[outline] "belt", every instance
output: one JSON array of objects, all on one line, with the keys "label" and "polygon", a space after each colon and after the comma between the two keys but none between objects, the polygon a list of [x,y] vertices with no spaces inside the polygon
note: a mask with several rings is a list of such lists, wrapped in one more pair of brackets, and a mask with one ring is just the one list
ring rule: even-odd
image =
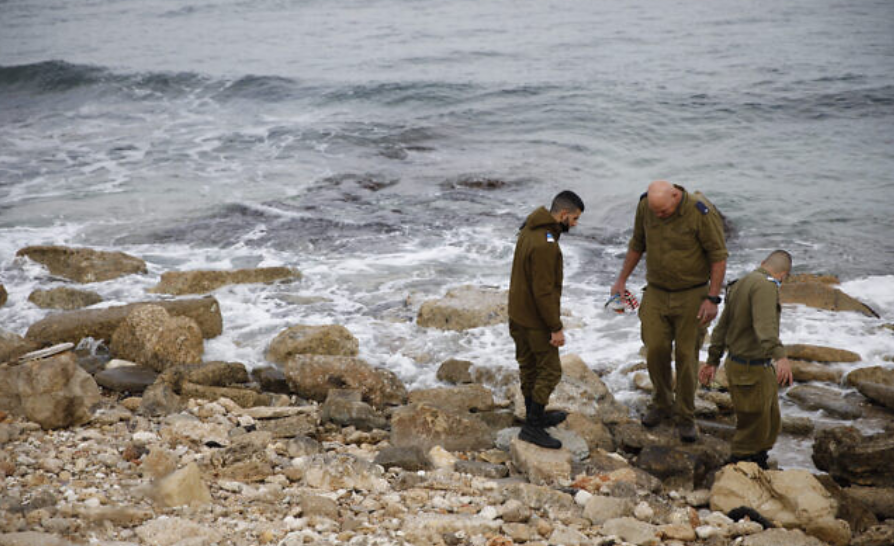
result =
[{"label": "belt", "polygon": [[731,354],[730,353],[729,358],[733,361],[742,364],[746,365],[767,366],[771,365],[773,359],[756,359],[750,360],[741,358]]},{"label": "belt", "polygon": [[683,292],[699,288],[705,287],[707,285],[707,281],[702,283],[687,287],[678,289],[669,289],[661,286],[654,283],[648,283],[647,287],[651,286],[663,291],[671,293]]}]

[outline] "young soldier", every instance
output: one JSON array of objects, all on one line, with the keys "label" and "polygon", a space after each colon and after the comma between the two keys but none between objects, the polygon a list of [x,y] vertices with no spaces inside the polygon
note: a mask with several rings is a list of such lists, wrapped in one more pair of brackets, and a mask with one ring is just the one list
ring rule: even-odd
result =
[{"label": "young soldier", "polygon": [[563,280],[563,259],[559,244],[560,235],[576,226],[585,206],[578,195],[566,190],[555,196],[549,212],[542,206],[528,216],[518,235],[512,267],[509,295],[509,329],[516,346],[516,358],[519,364],[521,387],[526,406],[526,420],[518,438],[546,448],[559,449],[562,443],[548,434],[545,428],[559,424],[565,417],[564,412],[544,412],[551,394],[561,378],[561,367],[558,348],[564,345],[565,341],[560,314],[560,302]]},{"label": "young soldier", "polygon": [[[730,391],[736,415],[736,430],[731,443],[732,456],[730,462],[753,461],[766,470],[769,451],[774,444],[780,429],[780,418],[777,384],[792,384],[792,371],[779,336],[780,307],[778,287],[791,270],[791,257],[787,251],[779,250],[773,252],[762,262],[761,267],[732,284],[728,293],[727,304],[713,333],[707,362],[699,371],[699,379],[704,384],[710,383],[725,351],[730,351],[725,362]],[[771,365],[775,361],[776,369]]]},{"label": "young soldier", "polygon": [[[697,386],[698,353],[707,326],[715,317],[725,274],[727,253],[721,217],[714,207],[700,194],[690,195],[683,187],[664,181],[655,181],[641,197],[636,213],[633,233],[621,271],[611,290],[612,294],[624,294],[627,280],[645,252],[647,286],[639,311],[642,339],[647,351],[647,366],[654,389],[652,403],[642,419],[643,426],[654,427],[673,413],[680,438],[688,442],[696,441],[698,434],[694,419],[694,397]],[[671,351],[675,357],[676,383],[674,388],[671,370]]]}]

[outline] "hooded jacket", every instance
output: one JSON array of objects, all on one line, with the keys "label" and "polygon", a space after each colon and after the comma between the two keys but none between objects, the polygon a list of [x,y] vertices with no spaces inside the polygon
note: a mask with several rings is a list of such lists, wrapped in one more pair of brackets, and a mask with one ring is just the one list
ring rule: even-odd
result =
[{"label": "hooded jacket", "polygon": [[560,319],[560,303],[563,280],[563,259],[559,244],[559,239],[562,232],[561,226],[545,207],[540,207],[529,215],[519,232],[514,254],[509,293],[509,319],[525,328],[546,330],[556,333],[564,328]]}]

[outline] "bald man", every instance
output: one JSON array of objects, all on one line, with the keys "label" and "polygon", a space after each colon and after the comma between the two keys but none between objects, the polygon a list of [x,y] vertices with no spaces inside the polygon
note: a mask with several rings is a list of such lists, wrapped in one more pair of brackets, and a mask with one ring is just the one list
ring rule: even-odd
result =
[{"label": "bald man", "polygon": [[[611,290],[613,294],[623,294],[629,277],[645,252],[647,285],[639,311],[642,339],[647,351],[647,367],[654,388],[652,402],[641,420],[644,426],[651,428],[666,420],[674,419],[681,441],[696,442],[698,433],[694,418],[694,400],[697,384],[699,347],[708,325],[716,317],[726,269],[727,252],[721,217],[711,203],[700,194],[691,195],[682,187],[662,180],[653,182],[641,197],[636,212],[633,233],[621,271]],[[671,372],[672,351],[675,363],[676,383]]]}]

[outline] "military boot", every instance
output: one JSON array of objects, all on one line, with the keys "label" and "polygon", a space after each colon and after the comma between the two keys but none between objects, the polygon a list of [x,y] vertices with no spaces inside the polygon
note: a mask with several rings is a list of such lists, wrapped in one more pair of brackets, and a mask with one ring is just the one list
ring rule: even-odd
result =
[{"label": "military boot", "polygon": [[684,442],[692,443],[698,440],[698,429],[693,421],[692,422],[678,424],[676,428],[680,439]]},{"label": "military boot", "polygon": [[653,428],[658,425],[664,420],[666,412],[655,406],[650,406],[646,412],[642,417],[641,422],[646,428]]},{"label": "military boot", "polygon": [[[560,410],[544,411],[544,419],[545,427],[547,428],[555,426],[566,420],[568,413]],[[532,397],[525,397],[526,417],[530,414],[533,401]]]},{"label": "military boot", "polygon": [[527,414],[525,422],[518,437],[522,440],[549,449],[558,449],[562,447],[562,443],[548,434],[544,427],[544,405],[532,401],[530,409]]}]

